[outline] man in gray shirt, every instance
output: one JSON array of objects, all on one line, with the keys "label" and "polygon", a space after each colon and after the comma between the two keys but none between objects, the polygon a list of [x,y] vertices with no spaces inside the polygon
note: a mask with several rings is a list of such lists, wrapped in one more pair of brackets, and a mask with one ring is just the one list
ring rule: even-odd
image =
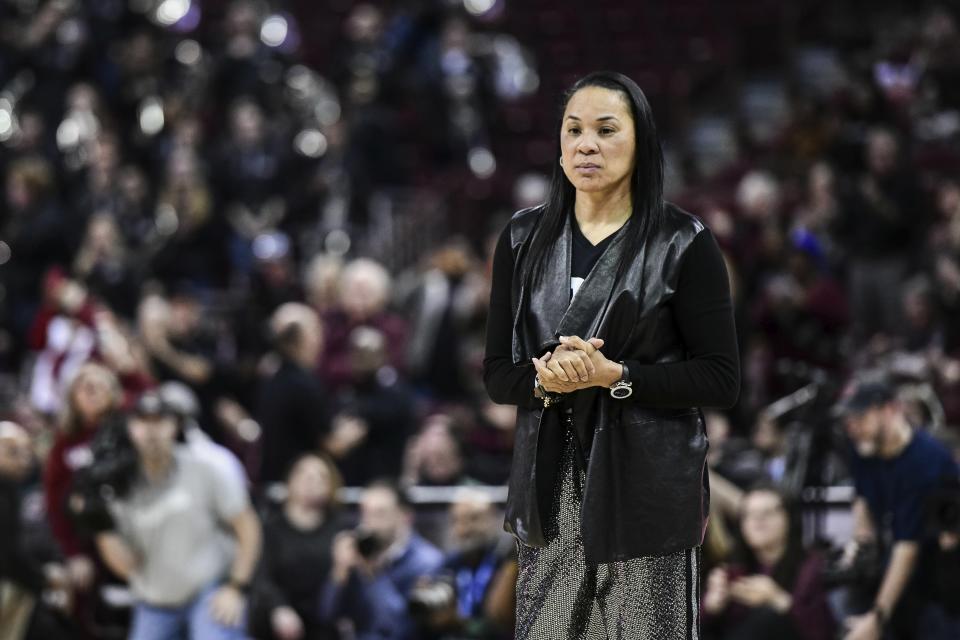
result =
[{"label": "man in gray shirt", "polygon": [[223,466],[196,449],[179,444],[176,440],[179,427],[175,410],[156,393],[149,392],[142,396],[127,421],[127,430],[139,459],[139,474],[129,493],[109,504],[116,530],[99,534],[96,542],[105,562],[114,572],[128,580],[137,601],[130,636],[131,640],[151,640],[155,638],[187,637],[218,640],[246,638],[244,627],[247,588],[260,551],[260,526],[245,489],[234,474],[224,473]]}]

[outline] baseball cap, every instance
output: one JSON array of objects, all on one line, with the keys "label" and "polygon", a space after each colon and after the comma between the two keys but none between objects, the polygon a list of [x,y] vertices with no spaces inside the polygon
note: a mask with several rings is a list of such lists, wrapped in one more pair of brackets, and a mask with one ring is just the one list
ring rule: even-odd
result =
[{"label": "baseball cap", "polygon": [[831,409],[831,415],[837,419],[849,415],[862,413],[872,407],[884,404],[896,398],[895,388],[886,372],[871,370],[860,372],[852,377],[842,391],[839,399]]}]

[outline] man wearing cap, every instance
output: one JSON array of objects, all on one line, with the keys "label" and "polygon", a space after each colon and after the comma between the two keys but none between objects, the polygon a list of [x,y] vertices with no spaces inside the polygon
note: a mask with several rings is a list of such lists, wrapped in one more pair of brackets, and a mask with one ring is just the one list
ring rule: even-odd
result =
[{"label": "man wearing cap", "polygon": [[921,580],[915,569],[921,555],[931,549],[925,531],[925,504],[929,496],[938,489],[946,478],[957,477],[959,471],[948,450],[924,429],[915,429],[908,421],[891,382],[882,372],[865,372],[858,375],[848,384],[834,410],[834,415],[842,420],[849,440],[849,462],[855,490],[853,507],[854,535],[847,556],[851,557],[859,546],[870,541],[878,544],[885,563],[879,588],[866,612],[847,618],[845,640],[878,640],[882,638],[912,638],[920,605],[918,591]]},{"label": "man wearing cap", "polygon": [[137,602],[129,638],[136,640],[182,637],[231,640],[245,638],[244,622],[247,591],[260,548],[260,524],[250,504],[244,483],[201,450],[176,442],[180,428],[177,410],[166,402],[160,393],[148,392],[139,399],[127,421],[127,432],[139,459],[138,475],[128,493],[108,504],[115,528],[97,536],[97,545],[106,564],[119,576],[128,580]]}]

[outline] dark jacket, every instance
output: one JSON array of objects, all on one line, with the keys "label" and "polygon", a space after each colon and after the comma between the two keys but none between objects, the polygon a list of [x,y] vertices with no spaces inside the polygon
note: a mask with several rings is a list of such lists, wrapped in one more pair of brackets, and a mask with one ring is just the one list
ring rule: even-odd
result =
[{"label": "dark jacket", "polygon": [[[705,460],[708,447],[703,415],[699,407],[655,408],[629,400],[613,400],[606,389],[592,388],[571,393],[577,432],[592,434],[581,513],[584,550],[588,562],[608,562],[647,555],[663,555],[702,544],[707,522],[710,496]],[[541,212],[539,206],[517,212],[509,223],[514,265],[512,296],[514,315],[512,353],[514,364],[522,364],[556,346],[560,335],[604,338],[604,355],[614,361],[628,360],[657,364],[683,361],[687,354],[668,303],[676,289],[680,264],[690,243],[705,227],[698,218],[668,203],[664,223],[616,282],[614,278],[627,235],[616,236],[570,301],[569,272],[571,249],[570,220],[548,258],[543,280],[530,292],[523,287],[524,258]],[[560,410],[519,405],[504,528],[530,546],[545,546],[543,527],[559,456]]]}]

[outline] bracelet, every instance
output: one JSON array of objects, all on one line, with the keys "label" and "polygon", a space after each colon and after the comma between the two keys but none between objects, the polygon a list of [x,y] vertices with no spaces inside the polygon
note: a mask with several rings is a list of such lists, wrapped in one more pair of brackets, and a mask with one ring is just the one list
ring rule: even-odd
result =
[{"label": "bracelet", "polygon": [[538,398],[542,399],[544,408],[548,408],[551,406],[560,402],[562,394],[549,392],[544,388],[537,373],[535,380],[534,396]]},{"label": "bracelet", "polygon": [[247,595],[250,590],[250,584],[242,582],[230,576],[223,584],[226,586],[232,587],[242,594]]}]

